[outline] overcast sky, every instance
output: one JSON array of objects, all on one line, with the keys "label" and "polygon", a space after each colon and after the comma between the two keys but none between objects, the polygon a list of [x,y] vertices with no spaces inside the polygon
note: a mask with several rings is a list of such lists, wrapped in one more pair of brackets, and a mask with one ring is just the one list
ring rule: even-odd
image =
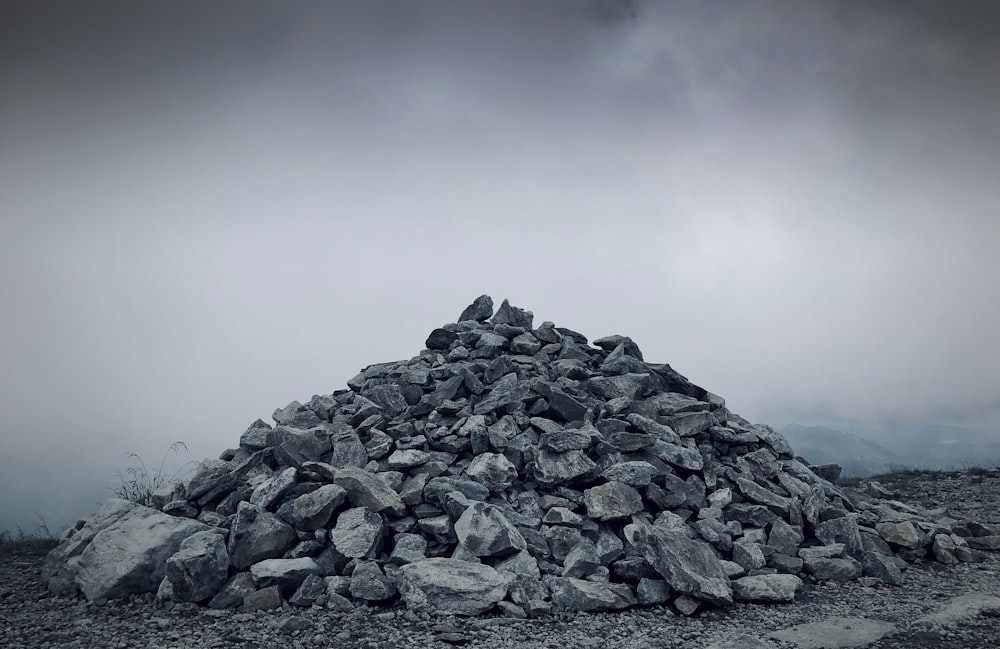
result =
[{"label": "overcast sky", "polygon": [[594,338],[617,333],[634,337],[650,361],[667,362],[754,422],[890,421],[1000,428],[1000,299],[1000,218],[1000,4],[995,2],[593,1],[312,2],[7,2],[0,6],[0,528],[32,527],[36,511],[57,527],[88,513],[107,497],[131,450],[155,465],[174,439],[188,443],[179,461],[212,457],[235,445],[247,424],[290,402],[339,389],[364,365],[416,356],[428,333],[485,291]]}]

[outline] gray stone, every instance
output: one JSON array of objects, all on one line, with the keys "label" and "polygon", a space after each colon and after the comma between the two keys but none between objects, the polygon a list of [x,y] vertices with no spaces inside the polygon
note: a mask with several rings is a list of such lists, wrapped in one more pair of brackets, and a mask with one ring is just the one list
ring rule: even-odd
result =
[{"label": "gray stone", "polygon": [[252,577],[249,572],[241,572],[233,576],[219,591],[210,601],[208,607],[215,609],[232,609],[240,607],[243,605],[245,597],[256,590]]},{"label": "gray stone", "polygon": [[842,517],[820,523],[815,529],[815,534],[818,539],[825,544],[844,543],[846,554],[860,561],[866,552],[856,520],[852,517]]},{"label": "gray stone", "polygon": [[312,605],[318,599],[326,593],[326,584],[323,578],[314,574],[309,574],[288,600],[289,605],[300,607],[307,607]]},{"label": "gray stone", "polygon": [[311,410],[297,401],[293,401],[284,408],[275,410],[271,417],[279,424],[301,429],[309,429],[322,423],[318,416]]},{"label": "gray stone", "polygon": [[430,558],[403,566],[399,571],[398,588],[401,596],[409,609],[424,610],[439,614],[478,615],[492,608],[507,595],[508,578],[487,565],[446,558]]},{"label": "gray stone", "polygon": [[540,436],[538,444],[538,448],[562,453],[563,452],[574,450],[586,450],[591,445],[593,438],[589,431],[585,429],[562,429],[549,432],[543,432]]},{"label": "gray stone", "polygon": [[182,602],[199,602],[214,596],[226,582],[228,576],[229,558],[224,537],[216,531],[204,531],[195,533],[182,541],[178,550],[167,559],[165,579],[170,581],[172,600]]},{"label": "gray stone", "polygon": [[391,469],[404,469],[416,467],[425,464],[431,459],[431,455],[427,452],[416,449],[399,449],[392,452],[386,460],[386,465]]},{"label": "gray stone", "polygon": [[332,467],[339,468],[354,467],[359,468],[364,467],[369,460],[367,450],[355,431],[349,427],[335,432],[331,438],[333,451],[329,463]]},{"label": "gray stone", "polygon": [[556,506],[549,509],[545,514],[542,520],[544,524],[557,525],[564,525],[576,527],[582,526],[586,519],[582,516],[572,511],[565,507]]},{"label": "gray stone", "polygon": [[663,604],[669,602],[672,592],[666,581],[658,579],[641,578],[636,588],[637,596],[637,600],[640,605],[654,605]]},{"label": "gray stone", "polygon": [[675,591],[718,605],[732,604],[732,590],[728,579],[718,558],[707,544],[701,541],[688,538],[683,532],[631,524],[625,528],[631,528],[632,543],[636,549],[664,578]]},{"label": "gray stone", "polygon": [[249,502],[263,509],[269,509],[271,505],[287,494],[296,481],[297,469],[291,467],[284,470],[255,487],[250,497]]},{"label": "gray stone", "polygon": [[456,536],[463,547],[476,557],[493,556],[502,556],[527,549],[527,543],[519,531],[509,521],[498,507],[480,502],[475,502],[466,509],[455,523],[454,528]]},{"label": "gray stone", "polygon": [[913,622],[914,627],[921,629],[944,629],[953,628],[962,622],[966,622],[978,616],[987,614],[993,617],[1000,616],[1000,598],[988,593],[976,592],[970,592],[950,599],[940,609],[924,615]]},{"label": "gray stone", "polygon": [[246,595],[243,599],[242,611],[247,613],[262,610],[273,610],[281,607],[282,601],[280,590],[278,586],[273,586],[259,590],[254,591]]},{"label": "gray stone", "polygon": [[235,480],[230,471],[231,467],[230,463],[220,460],[203,460],[198,466],[184,486],[185,498],[193,502],[206,503],[221,498],[235,487]]},{"label": "gray stone", "polygon": [[524,333],[515,337],[510,344],[511,351],[518,354],[533,355],[538,352],[542,345],[537,338],[529,333]]},{"label": "gray stone", "polygon": [[419,534],[405,533],[395,534],[394,541],[394,546],[389,558],[389,562],[395,564],[402,565],[415,562],[426,558],[427,542],[425,538]]},{"label": "gray stone", "polygon": [[766,565],[766,559],[759,544],[743,541],[739,541],[732,544],[732,560],[740,565],[747,571],[756,570],[762,568]]},{"label": "gray stone", "polygon": [[610,481],[616,481],[634,487],[642,487],[647,485],[651,482],[652,478],[658,474],[659,470],[647,461],[627,461],[613,464],[601,473],[604,478]]},{"label": "gray stone", "polygon": [[447,351],[453,343],[459,339],[458,333],[441,328],[435,328],[429,335],[425,342],[425,347],[430,350],[434,350]]},{"label": "gray stone", "polygon": [[606,401],[617,398],[625,397],[633,400],[642,398],[653,388],[653,381],[649,373],[627,373],[622,375],[612,376],[600,376],[589,379],[586,383],[587,387],[596,395]]},{"label": "gray stone", "polygon": [[547,577],[544,582],[551,592],[551,600],[554,607],[565,610],[582,611],[602,611],[621,610],[635,605],[636,599],[630,588],[624,584],[598,583],[581,579],[561,577]]},{"label": "gray stone", "polygon": [[788,574],[768,574],[743,577],[732,582],[734,597],[738,601],[776,603],[793,601],[797,589],[801,587],[802,581],[797,576]]},{"label": "gray stone", "polygon": [[781,519],[777,519],[772,524],[768,537],[767,544],[779,552],[789,556],[795,556],[799,547],[805,539],[801,528],[792,526]]},{"label": "gray stone", "polygon": [[345,489],[351,502],[359,507],[364,507],[376,513],[386,513],[397,516],[405,515],[406,506],[401,500],[398,493],[394,491],[374,474],[356,467],[343,467],[336,470],[333,480],[335,484]]},{"label": "gray stone", "polygon": [[347,493],[344,489],[334,484],[326,484],[311,492],[293,499],[290,516],[292,525],[299,530],[307,531],[319,529],[325,527],[334,511],[346,500]]},{"label": "gray stone", "polygon": [[889,635],[896,633],[897,629],[893,624],[881,621],[864,618],[831,617],[818,622],[803,624],[771,633],[769,637],[779,641],[791,644],[800,649],[834,649],[860,647],[866,647]]},{"label": "gray stone", "polygon": [[381,537],[384,525],[382,517],[365,507],[357,507],[343,511],[337,518],[336,526],[329,532],[330,540],[337,551],[347,557],[356,558],[364,557],[375,548]]},{"label": "gray stone", "polygon": [[396,594],[396,588],[383,572],[377,563],[373,561],[363,561],[357,565],[351,575],[350,588],[351,597],[368,601],[381,601],[389,598]]},{"label": "gray stone", "polygon": [[573,450],[563,453],[559,453],[547,450],[539,450],[537,456],[535,464],[535,477],[541,483],[547,485],[553,485],[565,483],[588,474],[596,469],[596,465],[582,450]]},{"label": "gray stone", "polygon": [[231,565],[238,570],[242,570],[261,560],[279,557],[295,543],[297,537],[293,528],[276,516],[248,502],[244,501],[239,503],[228,541],[228,549]]},{"label": "gray stone", "polygon": [[853,558],[818,558],[814,559],[804,559],[804,569],[819,580],[828,580],[841,582],[850,581],[862,576],[862,564]]},{"label": "gray stone", "polygon": [[774,512],[786,517],[788,516],[791,499],[777,495],[753,481],[743,478],[738,478],[736,481],[738,489],[748,500],[768,507]]},{"label": "gray stone", "polygon": [[695,471],[699,471],[703,469],[704,465],[704,461],[701,455],[697,450],[659,440],[657,440],[648,448],[657,458],[675,466],[688,470]]},{"label": "gray stone", "polygon": [[594,573],[602,564],[597,552],[594,542],[587,538],[583,538],[569,551],[563,561],[563,568],[561,576],[566,577],[583,578]]},{"label": "gray stone", "polygon": [[475,299],[470,305],[463,310],[459,317],[459,322],[466,321],[471,321],[484,322],[490,319],[493,315],[493,302],[490,296],[484,294]]},{"label": "gray stone", "polygon": [[505,456],[495,453],[487,452],[480,454],[473,458],[466,470],[467,475],[493,492],[499,492],[510,488],[517,475],[516,467]]},{"label": "gray stone", "polygon": [[862,572],[864,576],[877,578],[887,585],[899,586],[903,584],[905,580],[902,572],[896,562],[892,557],[875,552],[866,553],[862,562]]},{"label": "gray stone", "polygon": [[532,330],[533,313],[511,305],[505,298],[490,321],[494,326],[500,324],[507,324],[527,330]]},{"label": "gray stone", "polygon": [[906,548],[917,548],[923,546],[926,538],[910,521],[903,521],[901,522],[892,522],[880,523],[876,525],[876,529],[882,538],[887,542],[896,546]]},{"label": "gray stone", "polygon": [[293,559],[267,559],[254,564],[249,569],[257,588],[265,588],[273,586],[278,586],[282,593],[290,595],[303,583],[307,576],[319,574],[320,568],[314,559],[307,557]]},{"label": "gray stone", "polygon": [[584,491],[584,502],[589,518],[601,521],[625,518],[644,509],[640,494],[632,487],[621,482],[611,481]]}]

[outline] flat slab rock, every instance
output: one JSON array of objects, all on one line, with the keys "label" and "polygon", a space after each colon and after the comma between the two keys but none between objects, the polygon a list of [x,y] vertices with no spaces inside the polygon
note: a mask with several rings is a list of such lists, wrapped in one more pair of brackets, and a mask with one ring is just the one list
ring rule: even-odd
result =
[{"label": "flat slab rock", "polygon": [[885,637],[897,633],[897,627],[891,623],[861,617],[832,617],[821,621],[799,625],[770,634],[770,638],[791,644],[801,649],[837,649],[867,646]]}]

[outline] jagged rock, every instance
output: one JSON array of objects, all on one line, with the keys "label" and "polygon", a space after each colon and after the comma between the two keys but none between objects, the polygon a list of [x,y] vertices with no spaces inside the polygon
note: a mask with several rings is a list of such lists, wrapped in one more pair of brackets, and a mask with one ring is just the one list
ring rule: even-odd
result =
[{"label": "jagged rock", "polygon": [[353,597],[367,601],[379,601],[387,599],[396,594],[396,588],[383,572],[375,561],[363,561],[356,566],[351,576],[350,587],[350,593]]},{"label": "jagged rock", "polygon": [[241,611],[247,613],[262,610],[273,610],[281,607],[282,601],[280,590],[278,586],[271,586],[263,589],[254,591],[246,595],[243,599],[243,604]]},{"label": "jagged rock", "polygon": [[291,522],[295,529],[306,531],[315,530],[325,527],[333,512],[343,503],[347,496],[347,492],[342,488],[334,484],[328,484],[320,487],[314,491],[297,497],[292,503],[291,514]]},{"label": "jagged rock", "polygon": [[232,576],[229,580],[210,601],[208,607],[215,609],[232,609],[240,607],[243,605],[245,597],[256,590],[252,576],[249,572],[242,572]]},{"label": "jagged rock", "polygon": [[156,592],[165,575],[167,559],[178,551],[183,540],[197,532],[212,531],[208,526],[190,519],[173,517],[126,500],[112,498],[106,502],[81,530],[46,557],[42,573],[51,590],[68,594],[79,590],[89,601],[119,598],[133,593]]},{"label": "jagged rock", "polygon": [[563,560],[563,568],[561,576],[566,577],[583,578],[595,573],[602,564],[594,542],[587,538],[581,538],[572,549],[568,552]]},{"label": "jagged rock", "polygon": [[345,490],[351,502],[359,507],[364,507],[373,512],[378,513],[384,512],[397,516],[405,515],[406,507],[402,502],[398,494],[382,481],[373,473],[354,467],[344,467],[337,469],[332,482]]},{"label": "jagged rock", "polygon": [[661,579],[657,579],[641,578],[636,588],[637,600],[640,605],[654,605],[663,604],[669,602],[672,592],[667,582]]},{"label": "jagged rock", "polygon": [[585,475],[596,469],[596,464],[581,450],[575,450],[559,453],[543,449],[538,451],[536,462],[536,477],[539,482],[548,485],[554,485],[567,482]]},{"label": "jagged rock", "polygon": [[459,541],[463,547],[476,557],[493,556],[502,556],[528,548],[524,538],[496,506],[476,501],[464,511],[455,523],[454,529]]},{"label": "jagged rock", "polygon": [[819,580],[827,580],[843,582],[853,580],[862,575],[862,564],[853,558],[803,558],[805,570]]},{"label": "jagged rock", "polygon": [[850,517],[842,517],[823,522],[816,526],[815,533],[817,539],[826,544],[843,543],[845,547],[845,552],[850,556],[858,560],[862,559],[866,551],[861,537],[860,530],[855,519]]},{"label": "jagged rock", "polygon": [[394,538],[394,546],[389,558],[389,562],[402,565],[422,560],[426,558],[427,542],[423,536],[417,534],[407,533],[399,533]]},{"label": "jagged rock", "polygon": [[901,522],[889,522],[877,524],[876,528],[882,538],[887,542],[900,547],[909,548],[916,548],[921,547],[924,543],[924,537],[911,522],[907,521]]},{"label": "jagged rock", "polygon": [[264,509],[270,508],[273,503],[287,494],[296,481],[297,471],[293,466],[266,480],[256,487],[252,493],[249,500],[250,503]]},{"label": "jagged rock", "polygon": [[517,477],[517,468],[504,455],[486,452],[480,454],[473,458],[466,471],[469,477],[481,484],[491,491],[498,492],[508,489]]},{"label": "jagged rock", "polygon": [[292,546],[297,537],[293,528],[276,516],[244,500],[239,505],[228,540],[228,549],[231,565],[237,569],[242,570],[261,560],[279,557]]},{"label": "jagged rock", "polygon": [[877,578],[887,585],[899,586],[904,583],[904,577],[902,571],[891,557],[877,552],[867,552],[862,562],[862,570],[864,576]]},{"label": "jagged rock", "polygon": [[492,608],[507,595],[508,579],[489,566],[460,560],[444,558],[430,558],[403,566],[399,571],[398,591],[409,609],[428,610],[437,614],[478,615]]},{"label": "jagged rock", "polygon": [[309,607],[318,599],[326,593],[326,584],[322,577],[315,574],[308,574],[300,585],[288,600],[289,605],[300,607]]},{"label": "jagged rock", "polygon": [[529,330],[532,328],[533,315],[532,312],[521,309],[517,307],[511,306],[508,300],[504,299],[491,321],[493,325],[503,324],[507,324]]},{"label": "jagged rock", "polygon": [[591,519],[603,521],[626,518],[635,513],[642,511],[644,506],[640,495],[634,488],[620,482],[611,481],[584,491],[584,503],[587,510],[587,514]]},{"label": "jagged rock", "polygon": [[789,602],[793,601],[797,589],[801,587],[802,581],[797,576],[786,574],[769,574],[743,577],[732,582],[732,586],[735,599],[739,601],[756,602]]},{"label": "jagged rock", "polygon": [[664,578],[673,590],[718,605],[732,604],[732,590],[728,579],[718,558],[706,544],[689,538],[682,532],[649,527],[633,526],[632,545]]},{"label": "jagged rock", "polygon": [[195,533],[182,541],[178,550],[167,559],[165,579],[170,582],[171,599],[180,602],[199,602],[213,596],[226,582],[228,576],[229,558],[224,537],[215,531],[204,531]]},{"label": "jagged rock", "polygon": [[459,317],[459,322],[468,321],[484,322],[490,319],[493,315],[493,301],[490,296],[484,294],[475,299],[472,304],[465,308]]},{"label": "jagged rock", "polygon": [[633,606],[636,602],[635,596],[627,585],[599,583],[580,579],[563,577],[550,577],[544,580],[545,585],[549,588],[553,605],[558,608],[566,610],[583,611],[601,611],[620,610]]},{"label": "jagged rock", "polygon": [[345,557],[359,558],[367,555],[376,545],[382,534],[384,524],[381,516],[364,507],[358,507],[346,510],[339,515],[335,527],[329,533],[330,540],[335,548]]},{"label": "jagged rock", "polygon": [[426,348],[432,350],[448,350],[452,344],[459,339],[459,335],[455,332],[449,331],[442,328],[435,328],[425,341]]},{"label": "jagged rock", "polygon": [[307,557],[295,559],[268,559],[253,564],[249,569],[257,588],[267,588],[275,585],[285,594],[292,594],[303,582],[308,575],[316,575],[320,572],[320,568],[314,559]]}]

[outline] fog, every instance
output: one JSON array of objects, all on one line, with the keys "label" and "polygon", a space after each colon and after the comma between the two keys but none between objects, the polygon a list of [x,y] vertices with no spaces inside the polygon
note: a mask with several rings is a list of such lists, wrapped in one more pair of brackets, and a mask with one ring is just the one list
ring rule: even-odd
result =
[{"label": "fog", "polygon": [[154,470],[175,439],[189,447],[165,465],[168,473],[237,445],[245,426],[292,401],[335,390],[367,364],[414,357],[433,328],[453,320],[477,295],[488,293],[594,338],[617,333],[632,336],[650,361],[668,363],[752,421],[938,423],[1000,431],[1000,307],[994,282],[1000,275],[1000,43],[991,31],[1000,15],[996,3],[881,2],[419,2],[24,2],[0,4],[0,529],[34,529],[37,513],[55,529],[89,513],[108,497],[134,451]]}]

